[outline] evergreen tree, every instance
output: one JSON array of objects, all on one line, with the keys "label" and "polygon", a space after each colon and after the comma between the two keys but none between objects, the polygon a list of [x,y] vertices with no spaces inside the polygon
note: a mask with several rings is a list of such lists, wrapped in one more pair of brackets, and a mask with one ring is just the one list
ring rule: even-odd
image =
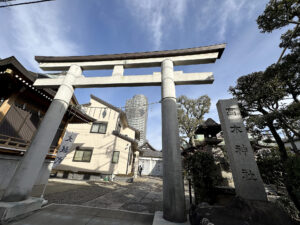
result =
[{"label": "evergreen tree", "polygon": [[178,106],[178,114],[179,130],[181,137],[181,141],[186,143],[189,147],[195,147],[194,135],[196,130],[201,123],[203,123],[203,118],[205,114],[209,112],[210,104],[210,98],[206,95],[204,95],[198,98],[194,99],[190,99],[183,95],[177,98]]}]

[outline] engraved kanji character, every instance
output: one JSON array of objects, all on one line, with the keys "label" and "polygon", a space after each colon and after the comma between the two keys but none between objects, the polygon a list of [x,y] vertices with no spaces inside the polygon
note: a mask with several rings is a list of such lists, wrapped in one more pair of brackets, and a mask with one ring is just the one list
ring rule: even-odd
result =
[{"label": "engraved kanji character", "polygon": [[241,127],[242,126],[238,126],[234,125],[229,127],[231,128],[231,133],[241,133],[242,132]]}]

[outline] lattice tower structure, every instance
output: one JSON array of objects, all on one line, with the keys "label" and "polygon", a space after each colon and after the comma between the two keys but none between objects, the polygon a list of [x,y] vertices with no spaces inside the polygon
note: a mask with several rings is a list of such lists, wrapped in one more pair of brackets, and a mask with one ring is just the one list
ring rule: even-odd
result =
[{"label": "lattice tower structure", "polygon": [[147,117],[148,119],[148,101],[146,96],[140,94],[138,95],[133,96],[133,98],[126,101],[125,112],[128,119],[129,125],[136,129],[140,131],[140,139],[138,143],[139,147],[145,143],[146,139]]}]

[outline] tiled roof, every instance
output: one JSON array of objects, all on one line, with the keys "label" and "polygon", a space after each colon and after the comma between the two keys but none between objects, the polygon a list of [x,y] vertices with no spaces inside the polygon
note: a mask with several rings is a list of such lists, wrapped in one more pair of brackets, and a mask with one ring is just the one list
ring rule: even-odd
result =
[{"label": "tiled roof", "polygon": [[140,147],[140,156],[143,157],[160,158],[164,157],[162,155],[162,151],[155,150],[148,142],[146,142],[141,146]]},{"label": "tiled roof", "polygon": [[[0,67],[12,67],[24,76],[27,81],[32,85],[35,81],[37,78],[46,77],[47,77],[47,75],[38,73],[35,73],[28,70],[13,56],[4,59],[0,59]],[[69,109],[72,113],[74,113],[79,117],[77,117],[72,120],[81,120],[85,122],[87,121],[91,122],[96,120],[81,111],[76,107],[72,107],[70,104]],[[43,91],[53,98],[55,96],[56,92],[55,90],[48,88],[42,88]],[[77,104],[78,106],[78,102],[74,95],[73,94],[72,98],[74,101],[76,106]]]}]

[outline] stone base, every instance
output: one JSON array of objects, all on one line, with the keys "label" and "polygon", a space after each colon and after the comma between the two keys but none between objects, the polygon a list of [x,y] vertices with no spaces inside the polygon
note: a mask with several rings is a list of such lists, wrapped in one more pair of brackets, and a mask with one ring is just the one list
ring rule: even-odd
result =
[{"label": "stone base", "polygon": [[15,202],[4,202],[0,201],[0,224],[2,221],[6,221],[20,215],[30,212],[34,211],[41,208],[42,204],[44,199],[40,198],[37,198],[31,197],[23,201]]},{"label": "stone base", "polygon": [[156,211],[154,217],[153,221],[153,225],[190,225],[189,221],[187,220],[186,222],[182,223],[177,223],[168,221],[163,218],[163,212],[161,211]]}]

